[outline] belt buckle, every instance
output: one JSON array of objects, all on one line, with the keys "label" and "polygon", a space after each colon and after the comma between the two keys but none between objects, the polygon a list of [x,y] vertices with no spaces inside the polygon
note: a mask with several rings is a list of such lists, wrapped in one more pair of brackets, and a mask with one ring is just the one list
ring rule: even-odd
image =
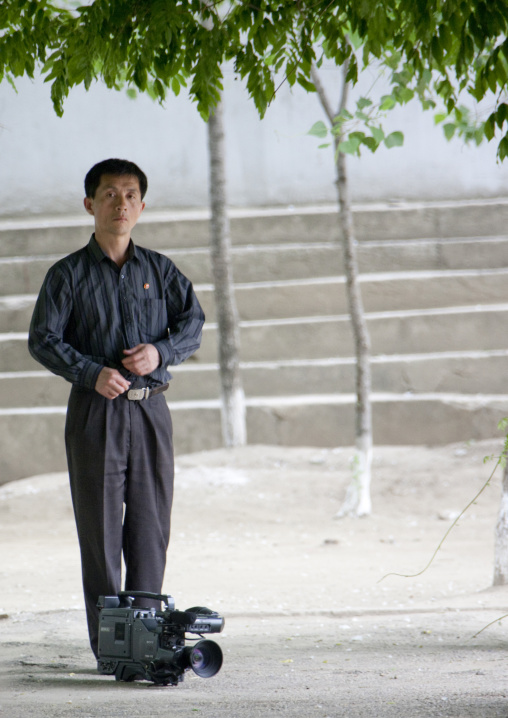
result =
[{"label": "belt buckle", "polygon": [[128,390],[127,395],[128,400],[133,401],[140,401],[144,399],[149,397],[150,390],[147,386],[146,388],[132,389]]}]

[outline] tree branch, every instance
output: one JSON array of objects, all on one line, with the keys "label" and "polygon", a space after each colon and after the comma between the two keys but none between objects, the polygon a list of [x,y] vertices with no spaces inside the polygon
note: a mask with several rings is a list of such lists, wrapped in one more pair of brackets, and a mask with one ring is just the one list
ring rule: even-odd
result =
[{"label": "tree branch", "polygon": [[347,107],[349,92],[349,84],[346,79],[349,68],[349,58],[347,58],[342,66],[342,76],[343,82],[339,105],[338,111],[334,112],[320,78],[314,63],[311,67],[311,78],[314,85],[322,106],[327,116],[330,123],[333,127],[336,121],[336,117]]},{"label": "tree branch", "polygon": [[334,121],[335,113],[334,113],[325,90],[322,84],[318,73],[314,63],[311,66],[311,78],[314,85],[320,101],[323,108],[330,122],[333,127]]},{"label": "tree branch", "polygon": [[347,80],[347,75],[349,70],[349,66],[350,62],[348,57],[345,61],[342,66],[342,73],[343,83],[338,113],[339,116],[341,112],[346,109],[349,97],[349,92],[350,84]]}]

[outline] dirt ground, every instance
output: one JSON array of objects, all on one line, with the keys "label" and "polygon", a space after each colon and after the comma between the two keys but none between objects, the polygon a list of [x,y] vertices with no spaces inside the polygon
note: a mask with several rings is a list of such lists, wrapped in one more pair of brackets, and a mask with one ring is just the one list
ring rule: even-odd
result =
[{"label": "dirt ground", "polygon": [[178,457],[172,532],[164,591],[175,597],[177,609],[202,604],[220,612],[227,620],[223,633],[213,636],[224,652],[224,665],[217,675],[207,680],[188,672],[179,687],[159,687],[147,682],[122,683],[98,674],[86,635],[78,550],[66,474],[34,477],[0,487],[0,717],[35,718],[170,716],[214,718],[414,716],[508,716],[507,632],[508,588],[492,588],[495,525],[499,503],[501,478],[499,473],[455,527],[427,571],[410,579],[385,573],[415,574],[425,566],[452,520],[484,484],[495,465],[482,459],[502,449],[500,440],[442,447],[377,447],[373,467],[373,515],[364,519],[334,519],[351,476],[351,451],[251,446],[240,450],[222,450]]}]

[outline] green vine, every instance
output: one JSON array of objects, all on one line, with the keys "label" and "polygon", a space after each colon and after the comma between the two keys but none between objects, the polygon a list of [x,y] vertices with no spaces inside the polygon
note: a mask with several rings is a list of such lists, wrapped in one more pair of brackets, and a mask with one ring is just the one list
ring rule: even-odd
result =
[{"label": "green vine", "polygon": [[407,578],[414,578],[423,574],[431,565],[446,539],[452,530],[467,511],[477,500],[489,485],[498,467],[505,468],[507,462],[508,452],[508,434],[506,434],[508,428],[508,416],[499,422],[498,428],[506,433],[503,448],[499,456],[491,455],[484,458],[484,463],[497,458],[496,464],[488,478],[480,489],[455,519],[449,527],[443,536],[425,567],[417,573],[411,574],[407,574],[392,572],[386,574],[377,581],[379,583],[389,576],[397,576]]}]

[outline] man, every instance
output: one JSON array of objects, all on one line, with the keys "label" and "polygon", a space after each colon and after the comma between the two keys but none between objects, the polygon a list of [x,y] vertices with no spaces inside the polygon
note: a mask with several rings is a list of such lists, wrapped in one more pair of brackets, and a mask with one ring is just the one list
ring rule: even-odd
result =
[{"label": "man", "polygon": [[[174,474],[171,418],[164,394],[170,377],[165,367],[181,363],[199,348],[204,315],[190,283],[167,257],[135,245],[130,234],[145,207],[146,175],[132,162],[111,158],[93,166],[85,178],[85,209],[94,219],[95,230],[87,246],[57,262],[46,276],[35,307],[29,334],[29,349],[33,357],[51,371],[72,382],[66,419],[65,436],[71,491],[81,555],[84,594],[91,647],[97,657],[98,641],[98,610],[96,605],[99,595],[115,595],[121,588],[121,558],[123,553],[126,568],[125,589],[161,593],[169,536]],[[151,603],[143,598],[139,604],[149,607]]]}]

